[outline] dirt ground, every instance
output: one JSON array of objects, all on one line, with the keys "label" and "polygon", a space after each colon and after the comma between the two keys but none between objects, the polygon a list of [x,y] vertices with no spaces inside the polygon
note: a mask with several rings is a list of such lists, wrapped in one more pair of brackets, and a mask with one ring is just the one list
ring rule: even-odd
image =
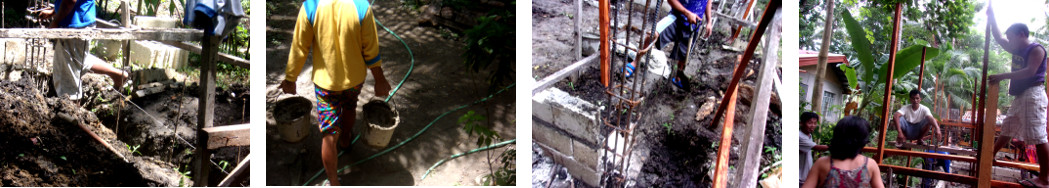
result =
[{"label": "dirt ground", "polygon": [[[0,96],[0,101],[4,101],[0,113],[0,143],[6,146],[0,153],[0,186],[177,186],[179,177],[173,165],[150,156],[135,155],[124,147],[125,143],[117,139],[115,133],[106,127],[102,126],[95,114],[84,109],[73,101],[46,96],[38,87],[40,83],[28,73],[23,73],[23,79],[16,81],[0,80],[0,87],[6,94]],[[88,125],[95,133],[108,142],[131,162],[126,162],[108,150],[79,128],[78,124]],[[56,117],[59,113],[72,115],[76,122],[69,122]]]},{"label": "dirt ground", "polygon": [[[10,77],[0,82],[5,87],[4,104],[11,105],[5,113],[11,117],[1,118],[0,124],[5,130],[16,129],[12,131],[0,131],[9,146],[26,146],[13,150],[5,150],[2,161],[16,161],[13,165],[7,164],[3,185],[18,186],[179,186],[181,177],[180,172],[187,172],[191,165],[192,153],[190,143],[195,143],[197,100],[198,87],[194,84],[190,85],[171,83],[169,88],[162,92],[122,103],[121,96],[111,89],[111,82],[104,76],[96,74],[86,74],[83,78],[85,97],[78,102],[62,99],[53,95],[46,81],[50,76],[7,66],[0,66],[6,72],[22,75],[18,81],[11,82]],[[237,85],[216,89],[216,126],[248,123],[249,116],[245,113],[247,108],[247,87]],[[55,120],[56,114],[50,109],[60,109],[73,114],[84,123],[94,126],[94,132],[108,141],[117,150],[130,159],[131,163],[126,163],[113,157],[109,150],[96,146],[94,140],[73,124]],[[226,169],[213,168],[210,179],[220,179],[249,153],[247,146],[237,147],[224,147],[212,150],[214,163],[230,163]],[[39,168],[26,166],[21,162],[34,161],[41,164]],[[146,177],[138,181],[127,177]],[[248,185],[247,180],[234,185]],[[188,185],[191,181],[185,178],[182,183]],[[64,158],[59,163],[54,157]],[[29,140],[37,144],[26,145]],[[141,106],[141,110],[131,103]],[[75,177],[65,179],[59,177]]]},{"label": "dirt ground", "polygon": [[[740,51],[722,48],[727,32],[727,25],[719,23],[715,27],[715,35],[708,40],[696,44],[684,71],[691,87],[686,90],[676,88],[666,79],[657,79],[652,90],[647,93],[639,111],[646,115],[639,122],[638,138],[644,138],[634,146],[650,150],[649,157],[644,163],[635,187],[654,187],[709,186],[712,180],[710,175],[717,152],[716,143],[720,136],[720,126],[713,129],[706,128],[711,122],[712,116],[705,116],[697,120],[696,115],[702,106],[719,102],[730,79]],[[583,17],[583,33],[597,33],[597,6],[584,0],[583,14],[575,15],[575,1],[561,0],[533,1],[533,74],[538,80],[575,62],[573,55],[575,40],[570,26],[574,25],[574,16]],[[581,68],[578,80],[563,79],[554,86],[582,99],[593,102],[609,100],[598,80],[599,73],[595,67]],[[568,173],[558,169],[559,165],[549,163],[548,157],[542,155],[542,151],[533,151],[533,165],[553,170],[533,170],[533,186],[544,186],[548,184],[570,185],[579,183],[563,182],[571,179],[564,176]],[[766,148],[776,148],[771,152],[763,152],[762,167],[780,160],[781,130],[778,106],[774,105],[770,108],[765,144]],[[744,87],[752,93],[757,74],[749,74],[743,79],[736,114],[738,120],[748,113],[751,98]],[[744,127],[744,122],[737,122],[732,144],[733,152],[730,157],[730,164],[735,164],[742,134],[739,128]],[[748,72],[755,71],[761,59],[751,60]],[[612,69],[616,70],[622,66],[623,59],[617,59]],[[639,14],[635,13],[633,25],[640,25]],[[621,79],[621,71],[614,71],[613,80]],[[669,44],[664,49],[673,47]],[[730,173],[736,170],[730,168]],[[614,58],[623,58],[618,55]]]},{"label": "dirt ground", "polygon": [[[349,168],[351,172],[340,175],[342,185],[478,185],[476,179],[489,171],[484,152],[472,154],[449,161],[433,170],[426,179],[420,179],[427,169],[439,160],[480,147],[474,143],[477,136],[468,136],[456,119],[469,111],[475,111],[491,120],[490,128],[502,136],[502,141],[516,138],[514,88],[495,96],[487,102],[481,103],[451,113],[436,121],[427,131],[419,133],[424,127],[443,113],[488,96],[487,91],[486,72],[475,73],[463,65],[461,57],[463,43],[448,30],[417,25],[418,12],[402,6],[399,1],[377,1],[371,6],[376,18],[404,39],[414,54],[415,64],[413,72],[390,101],[400,114],[400,122],[393,135],[388,148],[400,143],[417,134],[421,135],[397,149]],[[320,158],[320,134],[313,130],[302,142],[290,143],[281,139],[275,127],[269,126],[267,130],[267,185],[317,185],[327,178],[322,175],[309,183],[308,180],[322,170]],[[267,30],[267,88],[273,90],[283,77],[296,14],[301,1],[268,1]],[[385,75],[393,87],[403,79],[411,64],[409,53],[395,37],[378,27],[381,53]],[[351,151],[339,158],[340,168],[366,159],[382,151],[358,142]],[[361,106],[375,95],[371,86],[375,83],[369,76],[358,102],[356,122],[353,131],[362,133],[366,125],[362,123]],[[312,65],[308,62],[297,82],[299,94],[311,100],[315,100],[310,74]],[[495,153],[499,153],[515,145],[489,150]]]}]

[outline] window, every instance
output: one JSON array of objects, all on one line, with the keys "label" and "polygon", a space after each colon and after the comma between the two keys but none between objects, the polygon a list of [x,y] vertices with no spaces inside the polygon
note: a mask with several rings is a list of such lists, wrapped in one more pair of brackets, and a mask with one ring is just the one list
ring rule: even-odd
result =
[{"label": "window", "polygon": [[836,115],[830,115],[833,114],[837,114],[831,112],[831,106],[836,105],[835,100],[835,94],[828,91],[824,91],[824,95],[822,99],[822,107],[821,111],[822,111],[824,116],[831,117],[836,117]]},{"label": "window", "polygon": [[799,96],[804,100],[811,100],[811,99],[806,97],[807,91],[809,90],[809,86],[805,83],[800,83],[801,88],[800,89],[800,94]]}]

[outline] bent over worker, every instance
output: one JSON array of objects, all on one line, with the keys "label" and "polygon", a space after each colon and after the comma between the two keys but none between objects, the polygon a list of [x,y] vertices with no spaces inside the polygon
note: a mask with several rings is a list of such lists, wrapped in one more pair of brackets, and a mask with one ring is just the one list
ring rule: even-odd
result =
[{"label": "bent over worker", "polygon": [[357,99],[360,94],[368,70],[370,70],[375,81],[374,89],[377,96],[384,97],[389,95],[390,86],[383,74],[375,23],[369,3],[364,0],[306,0],[300,9],[297,19],[285,77],[280,86],[285,93],[295,94],[295,82],[304,65],[308,54],[312,51],[314,90],[316,94],[319,125],[319,130],[322,134],[321,157],[330,185],[339,186],[336,167],[338,163],[336,142],[339,148],[347,149],[350,147],[351,131],[355,120]]},{"label": "bent over worker", "polygon": [[[52,68],[52,80],[55,91],[58,96],[67,96],[71,99],[76,100],[81,98],[83,94],[81,77],[85,70],[107,75],[113,80],[115,88],[123,88],[128,79],[128,74],[105,63],[96,63],[85,61],[88,52],[89,44],[88,40],[80,39],[55,39],[54,44],[54,62]],[[44,10],[39,13],[40,17],[44,19],[53,19],[48,28],[94,28],[95,22],[95,0],[57,0],[55,4],[57,9]]]}]

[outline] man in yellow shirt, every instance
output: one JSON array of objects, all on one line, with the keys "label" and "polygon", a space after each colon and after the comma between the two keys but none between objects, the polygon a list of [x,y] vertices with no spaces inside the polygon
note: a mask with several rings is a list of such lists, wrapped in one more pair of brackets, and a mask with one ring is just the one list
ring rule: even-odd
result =
[{"label": "man in yellow shirt", "polygon": [[374,87],[376,96],[384,97],[389,95],[390,85],[383,75],[374,18],[366,0],[306,0],[301,8],[297,19],[287,67],[285,80],[279,85],[285,93],[295,94],[295,82],[309,54],[312,50],[313,70],[313,81],[317,98],[317,104],[319,127],[323,135],[321,154],[324,167],[331,185],[336,186],[340,185],[337,175],[337,142],[339,148],[350,148],[351,131],[355,120],[357,99],[369,69],[375,81]]}]

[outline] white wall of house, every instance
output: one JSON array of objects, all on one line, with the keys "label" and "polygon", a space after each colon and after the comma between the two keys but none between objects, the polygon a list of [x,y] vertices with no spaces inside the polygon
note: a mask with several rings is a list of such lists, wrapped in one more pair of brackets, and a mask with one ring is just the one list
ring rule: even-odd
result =
[{"label": "white wall of house", "polygon": [[[822,103],[821,108],[828,109],[836,105],[840,106],[844,105],[843,100],[844,94],[842,86],[843,81],[839,79],[831,69],[836,68],[836,64],[829,64],[829,66],[823,81],[823,91],[826,92],[824,96],[824,103]],[[812,103],[811,99],[814,87],[816,70],[817,66],[807,66],[798,68],[804,72],[799,73],[800,84],[806,88],[802,88],[801,101]],[[828,110],[820,113],[824,116],[821,117],[822,121],[829,122],[835,122],[839,120],[843,112],[839,110]],[[827,95],[827,93],[833,94],[833,96]]]}]

